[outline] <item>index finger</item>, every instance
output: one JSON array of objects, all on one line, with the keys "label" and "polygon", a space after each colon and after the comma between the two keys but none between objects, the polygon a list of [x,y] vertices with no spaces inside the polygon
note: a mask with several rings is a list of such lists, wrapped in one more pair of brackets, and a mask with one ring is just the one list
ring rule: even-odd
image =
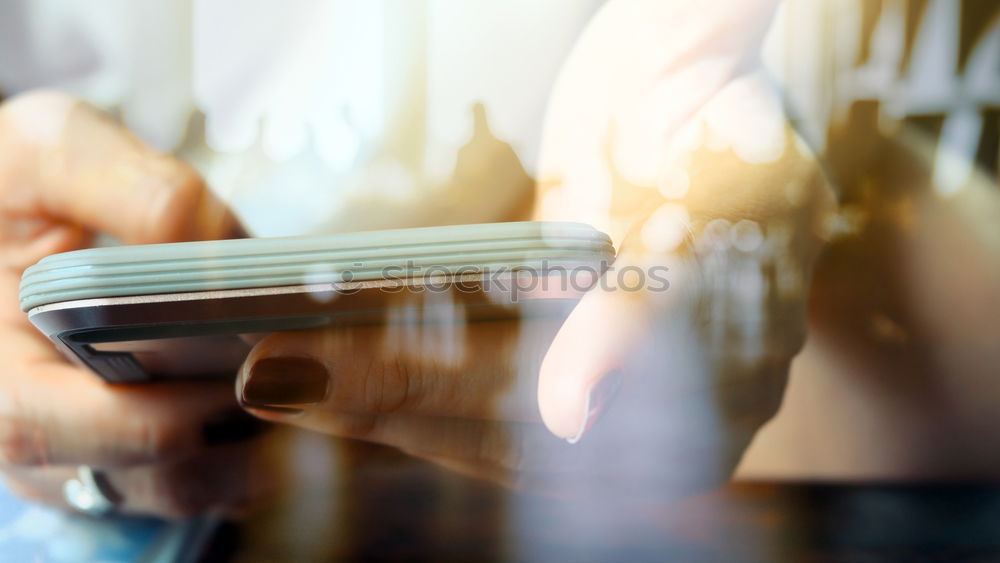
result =
[{"label": "index finger", "polygon": [[137,244],[202,239],[224,238],[236,229],[237,221],[220,200],[212,195],[197,172],[183,161],[149,147],[118,123],[98,110],[59,92],[43,91],[23,94],[0,105],[0,185],[5,211],[14,216],[52,219],[109,233],[126,242]]}]

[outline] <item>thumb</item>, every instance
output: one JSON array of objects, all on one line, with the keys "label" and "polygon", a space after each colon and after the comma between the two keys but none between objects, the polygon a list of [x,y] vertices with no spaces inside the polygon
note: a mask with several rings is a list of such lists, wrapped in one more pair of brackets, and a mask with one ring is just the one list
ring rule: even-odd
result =
[{"label": "thumb", "polygon": [[[670,315],[671,309],[680,313],[679,301],[686,292],[673,291],[678,282],[689,275],[682,260],[662,260],[660,264],[647,268],[640,266],[640,262],[631,263],[620,255],[613,268],[604,273],[598,285],[584,297],[562,326],[545,355],[539,374],[538,391],[539,408],[543,421],[552,433],[572,443],[577,442],[602,415],[630,375],[627,368],[628,360],[636,356],[652,337],[656,320]],[[671,272],[669,284],[663,276],[654,279],[649,273],[655,269]],[[630,272],[644,271],[641,283],[629,279]]]},{"label": "thumb", "polygon": [[18,96],[4,104],[0,113],[0,152],[18,157],[7,159],[0,171],[3,191],[23,190],[7,201],[19,201],[22,209],[14,209],[27,215],[37,214],[66,223],[80,225],[89,230],[106,232],[130,244],[137,244],[224,238],[238,231],[238,222],[226,206],[207,189],[203,180],[191,166],[173,156],[156,151],[139,140],[120,124],[98,110],[59,92],[37,91]]}]

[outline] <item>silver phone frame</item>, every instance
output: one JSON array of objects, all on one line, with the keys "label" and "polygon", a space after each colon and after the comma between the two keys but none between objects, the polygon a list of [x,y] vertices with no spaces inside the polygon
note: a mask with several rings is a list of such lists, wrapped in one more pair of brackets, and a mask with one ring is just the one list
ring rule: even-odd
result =
[{"label": "silver phone frame", "polygon": [[[459,305],[467,322],[529,316],[567,316],[586,290],[568,282],[564,273],[557,272],[546,276],[554,279],[540,291],[511,292],[503,282],[519,283],[520,274],[514,273],[505,278],[487,280],[481,273],[394,280],[376,280],[84,299],[41,305],[28,311],[29,320],[52,340],[59,349],[73,361],[89,368],[110,383],[150,382],[160,378],[149,372],[128,352],[97,351],[92,345],[99,343],[298,330],[348,325],[391,323],[390,311],[412,308],[426,314],[435,307]],[[228,374],[191,374],[197,377],[235,375],[235,370]],[[446,294],[446,299],[427,299],[431,295]]]}]

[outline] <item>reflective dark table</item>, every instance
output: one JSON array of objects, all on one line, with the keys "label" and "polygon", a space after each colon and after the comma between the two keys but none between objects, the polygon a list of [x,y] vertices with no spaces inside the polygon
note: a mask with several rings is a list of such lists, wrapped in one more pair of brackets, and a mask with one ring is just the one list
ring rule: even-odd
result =
[{"label": "reflective dark table", "polygon": [[[477,561],[935,561],[1000,561],[1000,484],[915,484],[737,482],[722,489],[674,503],[601,503],[561,500],[518,493],[456,475],[383,447],[340,443],[313,436],[298,448],[296,473],[289,476],[289,486],[239,524],[222,528],[209,558],[239,561],[440,560]],[[336,455],[319,454],[328,446]]]}]

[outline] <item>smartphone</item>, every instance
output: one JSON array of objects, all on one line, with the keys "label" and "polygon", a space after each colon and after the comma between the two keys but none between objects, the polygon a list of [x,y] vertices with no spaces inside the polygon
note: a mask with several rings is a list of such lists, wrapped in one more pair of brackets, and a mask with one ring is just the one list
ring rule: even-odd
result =
[{"label": "smartphone", "polygon": [[71,360],[86,366],[109,382],[126,383],[176,378],[232,377],[259,334],[353,324],[476,322],[481,320],[542,315],[565,316],[615,258],[610,237],[583,223],[521,222],[420,228],[309,237],[246,239],[85,249],[48,256],[23,272],[19,300],[30,321],[53,341]]}]

